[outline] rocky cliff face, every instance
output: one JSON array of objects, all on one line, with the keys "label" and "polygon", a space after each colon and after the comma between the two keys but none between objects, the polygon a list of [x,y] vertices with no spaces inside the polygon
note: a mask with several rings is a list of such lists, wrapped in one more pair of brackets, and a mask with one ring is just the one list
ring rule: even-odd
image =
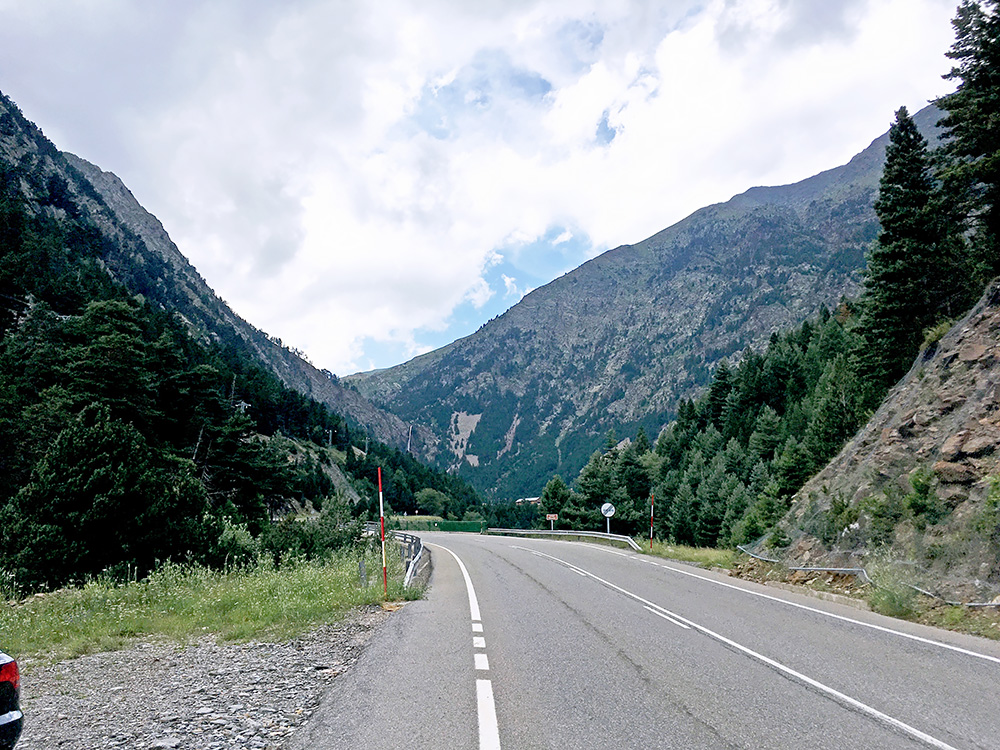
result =
[{"label": "rocky cliff face", "polygon": [[[651,436],[671,417],[680,398],[696,395],[720,359],[737,358],[748,347],[763,347],[772,333],[798,324],[823,305],[834,307],[842,296],[857,293],[866,248],[878,230],[873,208],[887,137],[883,135],[848,164],[791,186],[754,188],[724,204],[707,207],[639,244],[616,248],[526,296],[520,303],[473,335],[395,368],[349,377],[362,392],[406,419],[429,425],[440,438],[448,462],[482,490],[505,497],[536,496],[554,472],[572,479],[612,428],[630,435],[641,424]],[[938,114],[929,108],[916,118],[932,136]]]},{"label": "rocky cliff face", "polygon": [[374,437],[390,445],[405,448],[408,442],[417,456],[432,457],[437,440],[424,428],[410,426],[399,418],[375,406],[358,392],[342,386],[331,373],[319,370],[292,351],[239,317],[216,295],[171,240],[160,222],[143,208],[119,178],[74,155],[58,151],[9,99],[0,94],[0,167],[17,170],[22,177],[22,191],[38,207],[41,195],[50,203],[54,191],[59,195],[56,211],[70,211],[84,215],[93,222],[107,239],[102,259],[108,272],[132,291],[143,296],[153,304],[179,314],[196,337],[203,341],[232,342],[247,349],[286,385],[321,402],[369,430]]},{"label": "rocky cliff face", "polygon": [[957,324],[934,346],[925,351],[859,434],[795,496],[787,525],[794,539],[788,558],[813,563],[820,560],[837,564],[870,556],[882,544],[892,547],[896,556],[905,558],[931,573],[944,590],[960,590],[967,596],[995,595],[1000,589],[1000,497],[996,484],[1000,479],[1000,283],[997,279],[969,315]]}]

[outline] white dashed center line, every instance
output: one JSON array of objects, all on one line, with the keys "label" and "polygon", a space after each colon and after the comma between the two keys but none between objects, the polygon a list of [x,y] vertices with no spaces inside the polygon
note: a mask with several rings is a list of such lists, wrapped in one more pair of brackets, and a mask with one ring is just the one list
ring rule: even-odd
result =
[{"label": "white dashed center line", "polygon": [[[476,690],[479,731],[479,750],[501,750],[495,703],[491,680],[476,677]],[[428,543],[429,545],[443,550],[452,556],[458,564],[466,585],[470,609],[472,633],[480,634],[484,633],[478,601],[468,570],[460,558],[449,549],[440,545]],[[474,667],[477,672],[488,672],[490,668],[487,654],[477,650],[474,654]],[[473,638],[473,648],[486,650],[485,636],[476,634]]]}]

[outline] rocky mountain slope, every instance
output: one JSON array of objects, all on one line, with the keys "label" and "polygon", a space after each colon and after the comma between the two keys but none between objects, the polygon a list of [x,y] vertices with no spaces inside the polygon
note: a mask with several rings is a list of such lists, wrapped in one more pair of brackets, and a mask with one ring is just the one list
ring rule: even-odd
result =
[{"label": "rocky mountain slope", "polygon": [[1000,592],[1000,453],[1000,281],[996,279],[970,314],[951,328],[936,345],[925,351],[867,424],[822,471],[810,480],[795,497],[785,526],[793,542],[787,558],[808,564],[855,565],[872,557],[883,544],[893,549],[894,557],[912,562],[915,575],[923,569],[941,591],[965,600],[991,598]]},{"label": "rocky mountain slope", "polygon": [[119,178],[74,155],[60,152],[7,98],[0,93],[0,168],[18,172],[24,193],[40,211],[40,196],[63,211],[82,213],[94,221],[108,241],[104,243],[102,259],[110,275],[153,304],[181,315],[192,332],[201,340],[228,343],[246,349],[290,387],[325,404],[370,431],[375,438],[399,448],[406,447],[408,439],[414,452],[428,458],[435,449],[435,440],[428,430],[410,426],[394,415],[374,406],[370,401],[352,389],[343,387],[331,373],[317,369],[296,353],[239,317],[218,297],[170,239],[160,222],[143,208]]},{"label": "rocky mountain slope", "polygon": [[[866,248],[878,230],[873,208],[887,140],[885,134],[845,165],[789,186],[753,188],[726,203],[707,207],[640,243],[613,249],[536,291],[473,335],[394,368],[348,377],[363,393],[406,419],[427,425],[442,439],[444,459],[481,489],[500,497],[536,496],[552,473],[574,477],[611,428],[628,434],[641,425],[653,436],[672,414],[680,398],[695,395],[720,359],[738,357],[746,348],[764,345],[772,333],[800,322],[822,305],[834,306],[843,295],[857,293]],[[932,139],[938,112],[929,107],[915,117]]]}]

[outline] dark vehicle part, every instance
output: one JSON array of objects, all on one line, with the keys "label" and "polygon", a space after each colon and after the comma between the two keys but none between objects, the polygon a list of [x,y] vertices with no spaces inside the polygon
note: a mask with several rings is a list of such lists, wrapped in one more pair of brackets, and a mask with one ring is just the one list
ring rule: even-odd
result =
[{"label": "dark vehicle part", "polygon": [[20,675],[16,661],[5,653],[0,652],[0,750],[12,750],[21,734],[23,721],[23,716],[19,706],[20,692]]}]

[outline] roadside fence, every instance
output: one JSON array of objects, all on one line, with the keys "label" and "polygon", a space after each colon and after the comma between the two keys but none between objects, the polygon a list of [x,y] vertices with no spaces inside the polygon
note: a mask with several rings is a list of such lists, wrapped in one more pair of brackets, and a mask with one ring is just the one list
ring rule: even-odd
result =
[{"label": "roadside fence", "polygon": [[[877,584],[872,580],[865,568],[847,568],[786,566],[789,571],[822,572],[840,574],[853,575],[874,588],[878,588]],[[943,597],[936,593],[906,582],[904,585],[920,594],[951,606],[959,606],[971,608],[977,608],[1000,607],[1000,601],[982,602],[966,602],[950,600]],[[737,550],[757,560],[784,565],[784,561],[766,557],[754,553],[742,546],[737,545]],[[903,565],[907,563],[897,563]]]}]

